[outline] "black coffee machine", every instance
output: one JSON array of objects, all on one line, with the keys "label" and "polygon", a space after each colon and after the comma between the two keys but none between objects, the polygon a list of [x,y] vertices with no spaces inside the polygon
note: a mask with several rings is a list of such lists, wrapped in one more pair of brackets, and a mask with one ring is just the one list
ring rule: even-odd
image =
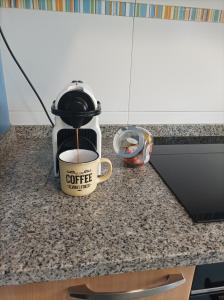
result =
[{"label": "black coffee machine", "polygon": [[79,148],[91,150],[98,152],[98,153],[101,158],[101,132],[99,124],[99,118],[98,116],[101,112],[101,107],[100,102],[96,100],[90,88],[81,81],[72,81],[59,95],[52,105],[51,110],[55,117],[55,125],[52,134],[53,150],[54,170],[55,176],[58,176],[59,166],[58,161],[58,157],[61,152],[71,149],[77,149],[76,128],[79,128]]}]

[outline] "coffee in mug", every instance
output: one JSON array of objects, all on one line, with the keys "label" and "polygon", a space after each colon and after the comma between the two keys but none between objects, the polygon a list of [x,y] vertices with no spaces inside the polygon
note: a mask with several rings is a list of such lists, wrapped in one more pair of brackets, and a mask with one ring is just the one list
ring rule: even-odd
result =
[{"label": "coffee in mug", "polygon": [[[104,182],[109,179],[112,173],[112,164],[110,160],[106,158],[100,158],[98,153],[90,150],[80,149],[75,149],[62,152],[59,156],[59,167],[61,187],[62,191],[67,194],[73,196],[84,196],[89,194],[93,192],[96,188],[98,183]],[[98,175],[98,171],[102,163],[108,164],[108,171],[102,175]]]}]

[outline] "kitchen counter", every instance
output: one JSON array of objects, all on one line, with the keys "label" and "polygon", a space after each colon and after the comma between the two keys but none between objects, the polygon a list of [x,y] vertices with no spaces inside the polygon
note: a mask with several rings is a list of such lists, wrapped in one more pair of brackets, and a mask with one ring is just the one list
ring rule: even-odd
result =
[{"label": "kitchen counter", "polygon": [[10,133],[0,140],[0,230],[1,234],[0,253],[0,281],[1,285],[53,280],[59,280],[78,277],[99,275],[171,267],[182,265],[191,265],[224,261],[224,223],[194,224],[185,211],[154,170],[148,163],[144,168],[132,169],[123,168],[121,163],[112,151],[112,140],[109,132],[104,133],[103,148],[103,156],[111,159],[113,164],[113,175],[107,182],[98,185],[97,190],[89,196],[82,198],[76,198],[65,195],[60,189],[59,182],[53,175],[53,168],[51,140],[49,131],[28,131],[27,135],[21,133],[21,128],[17,131],[12,129]]}]

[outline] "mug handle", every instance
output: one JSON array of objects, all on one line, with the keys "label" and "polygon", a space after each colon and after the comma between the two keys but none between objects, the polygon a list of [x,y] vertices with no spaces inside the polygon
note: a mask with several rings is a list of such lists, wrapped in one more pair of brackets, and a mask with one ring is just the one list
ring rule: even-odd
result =
[{"label": "mug handle", "polygon": [[100,163],[104,163],[108,164],[109,167],[107,172],[105,173],[107,174],[99,175],[98,178],[98,183],[101,183],[107,180],[111,177],[112,173],[112,164],[110,160],[106,158],[100,158]]}]

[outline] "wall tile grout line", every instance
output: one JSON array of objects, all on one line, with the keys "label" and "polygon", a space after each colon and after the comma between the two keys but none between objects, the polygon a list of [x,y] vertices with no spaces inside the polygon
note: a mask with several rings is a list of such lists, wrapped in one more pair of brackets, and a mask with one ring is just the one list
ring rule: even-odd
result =
[{"label": "wall tile grout line", "polygon": [[58,0],[57,2],[54,0],[32,0],[28,1],[18,0],[0,0],[0,8],[15,8],[37,10],[52,11],[88,14],[92,14],[114,16],[121,16],[147,18],[168,20],[177,21],[188,21],[201,22],[220,23],[224,23],[224,10],[218,9],[198,8],[194,7],[178,6],[144,3],[133,3],[126,1],[93,0],[75,0],[72,6],[70,0]]},{"label": "wall tile grout line", "polygon": [[134,38],[135,20],[135,14],[136,4],[136,0],[135,0],[134,7],[134,12],[132,22],[131,42],[131,46],[130,61],[130,69],[129,80],[128,103],[128,110],[127,123],[129,126],[130,116],[131,98],[131,96],[132,80],[133,62],[133,58],[134,42]]},{"label": "wall tile grout line", "polygon": [[[134,113],[142,113],[140,112],[147,113],[224,113],[224,111],[222,110],[218,111],[220,110],[130,110],[129,112]],[[129,111],[127,110],[105,110],[102,112],[109,113],[124,112],[126,113]],[[22,110],[10,109],[10,112],[14,112],[19,113],[27,112],[26,110]],[[41,108],[40,110],[32,110],[32,112],[38,112],[36,113],[42,112]]]}]

